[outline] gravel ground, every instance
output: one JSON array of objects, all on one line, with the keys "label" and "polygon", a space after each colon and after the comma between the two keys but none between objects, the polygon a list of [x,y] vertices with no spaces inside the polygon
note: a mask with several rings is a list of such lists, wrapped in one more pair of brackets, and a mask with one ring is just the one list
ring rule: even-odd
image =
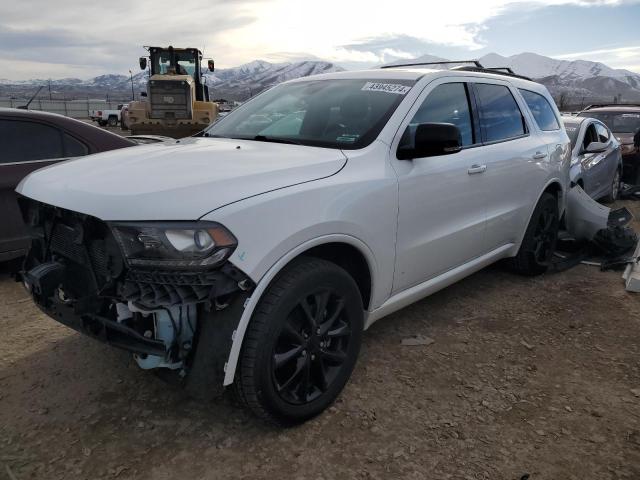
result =
[{"label": "gravel ground", "polygon": [[[566,272],[534,278],[517,277],[493,266],[375,324],[365,336],[361,357],[349,385],[335,405],[324,414],[302,426],[282,431],[264,424],[230,403],[199,404],[133,364],[128,355],[73,332],[38,312],[21,287],[5,274],[0,280],[0,477],[10,479],[197,479],[239,478],[362,479],[632,479],[640,479],[640,296],[625,292],[619,272],[600,272],[597,268],[581,265]],[[415,336],[425,337],[424,345],[406,346],[402,341]],[[628,204],[640,219],[640,207]]]}]

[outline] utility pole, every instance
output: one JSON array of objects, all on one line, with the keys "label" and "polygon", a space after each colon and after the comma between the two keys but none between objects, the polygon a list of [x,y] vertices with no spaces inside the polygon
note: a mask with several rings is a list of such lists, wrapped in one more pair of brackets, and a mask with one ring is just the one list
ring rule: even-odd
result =
[{"label": "utility pole", "polygon": [[49,97],[50,101],[52,100],[51,83],[51,79],[49,79],[48,82]]},{"label": "utility pole", "polygon": [[131,87],[132,96],[131,99],[133,101],[135,100],[134,89],[134,87],[132,75],[132,71],[130,69],[129,71],[130,75]]}]

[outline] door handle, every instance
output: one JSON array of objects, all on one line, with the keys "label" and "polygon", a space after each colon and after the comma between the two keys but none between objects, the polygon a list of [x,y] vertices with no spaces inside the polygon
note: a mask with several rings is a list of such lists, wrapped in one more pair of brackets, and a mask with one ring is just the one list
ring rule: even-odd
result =
[{"label": "door handle", "polygon": [[535,153],[532,158],[536,160],[545,158],[546,156],[547,158],[547,153],[541,152],[539,151]]},{"label": "door handle", "polygon": [[474,164],[468,170],[468,174],[477,174],[482,173],[486,171],[486,165],[482,165]]}]

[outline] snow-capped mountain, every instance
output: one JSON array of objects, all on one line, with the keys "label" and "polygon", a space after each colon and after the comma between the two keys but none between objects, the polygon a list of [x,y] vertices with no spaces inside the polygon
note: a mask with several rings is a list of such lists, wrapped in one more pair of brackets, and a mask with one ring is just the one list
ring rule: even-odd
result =
[{"label": "snow-capped mountain", "polygon": [[[615,96],[618,100],[627,101],[640,101],[640,74],[628,70],[612,68],[602,63],[583,60],[559,60],[528,52],[506,57],[492,52],[479,58],[479,62],[485,67],[510,67],[515,73],[529,77],[544,84],[557,99],[561,97],[577,104],[587,101],[613,101]],[[406,63],[435,62],[448,60],[443,58],[430,55],[424,55],[412,60],[400,60],[386,65],[394,65]],[[434,64],[434,68],[441,67]],[[448,65],[449,68],[456,65]]]},{"label": "snow-capped mountain", "polygon": [[[640,74],[626,70],[613,68],[601,63],[582,60],[559,60],[528,52],[506,57],[492,52],[478,59],[486,67],[511,67],[516,73],[530,77],[546,85],[554,96],[574,99],[579,104],[583,102],[611,101],[615,98],[624,101],[640,101]],[[234,68],[218,69],[214,72],[203,71],[213,99],[243,100],[271,86],[290,79],[343,70],[335,64],[323,61],[305,61],[290,63],[272,63],[260,59]],[[131,79],[130,75],[107,74],[84,80],[70,78],[51,81],[52,90],[68,98],[105,95],[126,97],[131,91]],[[12,81],[0,79],[0,95],[20,95],[28,98],[39,85],[49,85],[49,80],[42,79],[23,81]],[[391,63],[395,64],[448,61],[444,58],[431,55],[424,55],[412,60],[404,59]],[[134,89],[136,93],[145,89],[148,78],[147,72],[140,71],[133,76]],[[456,65],[434,65],[434,68],[449,68]]]},{"label": "snow-capped mountain", "polygon": [[[306,76],[344,70],[330,62],[318,61],[305,61],[289,63],[272,63],[261,60],[256,60],[236,67],[225,69],[217,69],[213,73],[205,69],[203,73],[211,94],[215,98],[225,98],[235,100],[242,100],[254,95],[271,86],[287,80]],[[52,89],[67,94],[78,93],[107,94],[126,93],[131,91],[131,77],[127,75],[111,74],[105,74],[86,80],[71,78],[56,80],[36,79],[24,81],[12,81],[0,79],[0,95],[3,90],[14,92],[42,85],[47,86],[50,82]],[[146,88],[149,73],[141,71],[132,76],[135,91],[138,92]]]},{"label": "snow-capped mountain", "polygon": [[334,72],[344,70],[330,62],[318,61],[306,61],[291,63],[271,63],[264,61],[258,60],[234,68],[217,70],[212,73],[208,71],[204,74],[210,89],[210,94],[217,98],[243,99],[252,96],[269,87],[288,80],[317,74]]},{"label": "snow-capped mountain", "polygon": [[[596,78],[602,79],[602,82],[592,81],[587,84],[592,87],[601,88],[616,88],[618,81],[626,84],[633,89],[640,89],[640,74],[622,69],[614,69],[602,63],[582,60],[558,60],[533,53],[527,52],[516,55],[505,57],[492,53],[481,57],[480,62],[487,67],[510,67],[517,73],[533,78],[538,79],[549,77],[556,77],[560,82],[569,86],[573,84]],[[614,82],[603,83],[605,79],[613,79]],[[596,84],[602,83],[601,87]]]}]

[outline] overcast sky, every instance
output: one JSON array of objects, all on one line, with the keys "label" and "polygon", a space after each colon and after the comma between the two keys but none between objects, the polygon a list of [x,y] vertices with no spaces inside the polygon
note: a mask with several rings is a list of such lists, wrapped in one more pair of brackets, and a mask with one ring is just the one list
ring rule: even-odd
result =
[{"label": "overcast sky", "polygon": [[526,51],[567,59],[580,58],[602,62],[616,68],[626,68],[640,73],[640,1],[552,0],[519,2],[506,0],[469,1],[455,0],[411,0],[395,1],[325,0],[314,2],[302,0],[137,0],[3,0],[0,9],[0,78],[16,79],[73,77],[87,78],[106,73],[125,73],[130,69],[137,71],[137,58],[144,53],[143,45],[198,46],[221,67],[231,67],[256,59],[287,61],[306,59],[324,59],[348,68],[366,67],[384,62],[428,54],[458,59],[475,58],[489,52],[510,55]]}]

